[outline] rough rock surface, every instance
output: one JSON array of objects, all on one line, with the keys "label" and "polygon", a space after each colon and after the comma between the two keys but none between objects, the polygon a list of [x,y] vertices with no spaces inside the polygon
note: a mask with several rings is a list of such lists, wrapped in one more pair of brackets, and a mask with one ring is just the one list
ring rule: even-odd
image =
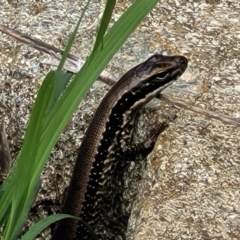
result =
[{"label": "rough rock surface", "polygon": [[[170,123],[170,127],[160,136],[155,149],[144,166],[141,181],[133,174],[138,184],[126,182],[131,192],[137,189],[137,199],[134,203],[126,239],[235,239],[240,239],[240,142],[239,127],[226,124],[156,100],[144,112],[139,125],[143,131],[150,125],[176,115],[176,119]],[[189,68],[179,81],[165,93],[203,108],[240,119],[240,6],[238,0],[211,0],[207,1],[169,0],[160,2],[142,23],[106,69],[117,77],[155,52],[174,54],[182,54],[189,58]],[[13,160],[20,149],[30,110],[42,79],[50,67],[41,63],[48,57],[0,32],[0,97],[1,107],[0,116],[5,125]],[[38,2],[23,0],[18,2],[9,0],[0,2],[0,23],[12,27],[57,47],[63,49],[83,6],[77,1],[46,1]],[[66,186],[78,148],[88,123],[101,98],[108,88],[101,83],[95,83],[61,136],[42,175],[43,185],[37,200],[56,198],[56,184],[62,189]],[[90,49],[102,9],[101,1],[93,1],[88,11],[73,48],[72,52],[77,53],[84,61]],[[127,5],[127,1],[119,1],[114,17],[115,19]],[[29,224],[47,214],[43,211],[30,219]],[[46,239],[49,234],[49,229],[42,233],[42,239]],[[134,162],[130,171],[134,169]]]}]

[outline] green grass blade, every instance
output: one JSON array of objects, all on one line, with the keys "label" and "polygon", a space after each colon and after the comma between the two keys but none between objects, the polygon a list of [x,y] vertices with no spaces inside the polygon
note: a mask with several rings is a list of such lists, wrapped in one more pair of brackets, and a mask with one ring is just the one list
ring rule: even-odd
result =
[{"label": "green grass blade", "polygon": [[[1,198],[0,205],[0,226],[2,226],[6,220],[8,215],[5,213],[9,211],[10,207],[11,200],[13,196],[15,182],[13,179],[13,174],[15,167],[16,169],[16,163],[13,168],[12,168],[8,177],[7,181],[5,181],[1,187],[0,192],[0,200]],[[45,115],[48,115],[48,111],[49,112],[56,101],[60,96],[67,83],[72,75],[71,73],[50,72],[47,77],[48,79],[49,77],[51,82],[53,79],[53,89],[51,90],[52,94],[50,93],[50,97],[48,101],[48,107],[47,107]],[[31,181],[31,174],[28,174],[28,178],[26,181],[27,183]],[[27,164],[27,165],[32,167],[33,169],[34,167],[34,163],[32,162]],[[43,90],[44,94],[48,95],[47,91]],[[30,196],[31,200],[35,198],[35,196]],[[37,111],[38,118],[41,118]],[[32,172],[32,170],[28,170],[27,172]],[[42,102],[42,98],[41,97],[40,102]],[[18,200],[20,195],[16,194],[18,196]],[[33,137],[30,139],[32,142]],[[47,120],[46,123],[45,125],[47,125]],[[24,163],[24,167],[25,169],[25,165]]]},{"label": "green grass blade", "polygon": [[56,215],[52,215],[40,220],[40,221],[35,224],[29,229],[27,233],[24,234],[21,238],[21,240],[29,240],[33,239],[42,231],[47,227],[53,223],[57,221],[61,220],[65,218],[76,218],[72,216],[67,214],[54,214]]},{"label": "green grass blade", "polygon": [[116,4],[116,0],[108,0],[106,4],[105,10],[102,17],[100,27],[97,36],[92,53],[92,55],[94,55],[96,51],[103,43],[103,38],[105,34],[109,24],[115,4]]},{"label": "green grass blade", "polygon": [[[31,227],[21,238],[21,240],[28,240],[35,239],[36,236],[42,231],[53,223],[60,220],[67,218],[71,218],[80,219],[71,215],[65,214],[56,214],[43,218],[45,219],[42,219]],[[91,235],[93,240],[97,240],[97,237],[93,230],[89,225],[84,222],[83,223],[88,229]]]},{"label": "green grass blade", "polygon": [[58,66],[57,71],[62,71],[64,64],[66,60],[68,54],[72,45],[78,30],[80,24],[83,18],[87,8],[90,2],[90,0],[88,0],[88,1],[85,6],[78,21],[73,33],[70,36],[66,47],[63,53],[63,55]]},{"label": "green grass blade", "polygon": [[[12,209],[11,213],[10,220],[7,225],[4,235],[6,239],[15,239],[12,237],[16,235],[24,222],[25,222],[24,216],[26,217],[28,216],[24,213],[28,212],[30,204],[35,197],[36,190],[36,184],[38,183],[40,174],[34,178],[36,182],[30,192],[29,189],[29,184],[32,180],[35,172],[35,170],[38,164],[38,160],[33,156],[37,156],[39,152],[39,147],[41,140],[42,133],[44,132],[44,123],[47,117],[47,114],[52,105],[53,97],[56,93],[56,81],[52,76],[51,71],[47,76],[43,82],[38,94],[36,101],[33,108],[29,123],[25,136],[25,140],[23,144],[22,150],[19,156],[16,169],[15,170],[15,174],[13,174],[13,188]],[[26,174],[22,173],[26,172]]]},{"label": "green grass blade", "polygon": [[[127,10],[119,19],[109,31],[104,39],[104,45],[108,47],[111,52],[112,52],[111,55],[115,55],[114,54],[126,40],[129,36],[140,23],[143,18],[147,15],[158,2],[161,2],[158,0],[153,0],[149,1],[143,0],[138,0],[133,3]],[[105,52],[107,51],[102,51],[102,55],[107,53]],[[105,50],[107,49],[106,47]]]}]

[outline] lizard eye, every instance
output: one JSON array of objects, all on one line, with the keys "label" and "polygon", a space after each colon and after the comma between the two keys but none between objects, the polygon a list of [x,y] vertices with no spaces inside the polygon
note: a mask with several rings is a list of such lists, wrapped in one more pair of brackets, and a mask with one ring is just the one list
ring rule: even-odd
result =
[{"label": "lizard eye", "polygon": [[178,61],[180,67],[185,68],[188,64],[188,60],[184,57],[181,56]]}]

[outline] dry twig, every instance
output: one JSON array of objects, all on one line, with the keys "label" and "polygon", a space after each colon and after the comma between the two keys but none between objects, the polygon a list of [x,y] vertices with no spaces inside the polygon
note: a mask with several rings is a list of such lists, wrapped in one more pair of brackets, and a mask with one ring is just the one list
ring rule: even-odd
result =
[{"label": "dry twig", "polygon": [[[44,52],[52,56],[53,58],[48,64],[56,65],[60,58],[61,57],[55,54],[62,54],[63,51],[39,40],[33,38],[14,29],[1,25],[0,26],[0,31],[11,36],[20,41],[31,46],[32,47],[42,52]],[[232,118],[228,116],[218,113],[206,110],[199,107],[194,106],[181,100],[162,94],[158,94],[158,98],[174,105],[206,116],[220,121],[222,122],[240,127],[240,118]],[[78,56],[72,54],[68,54],[67,60],[69,64],[67,64],[63,67],[67,70],[76,73],[80,69],[81,61]],[[104,75],[100,75],[98,79],[99,80],[111,86],[115,83],[110,74],[105,72]]]}]

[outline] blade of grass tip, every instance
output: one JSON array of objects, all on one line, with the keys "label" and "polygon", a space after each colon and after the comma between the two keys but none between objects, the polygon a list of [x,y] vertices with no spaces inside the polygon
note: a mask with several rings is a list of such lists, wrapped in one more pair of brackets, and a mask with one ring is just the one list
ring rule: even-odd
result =
[{"label": "blade of grass tip", "polygon": [[90,0],[88,0],[88,1],[84,7],[80,17],[75,28],[73,32],[70,36],[66,47],[63,53],[63,55],[61,59],[58,67],[57,70],[60,71],[62,70],[68,54],[75,38],[80,24],[83,18],[88,6],[90,2]]},{"label": "blade of grass tip", "polygon": [[65,218],[77,218],[67,214],[56,214],[47,217],[43,219],[42,219],[32,226],[21,238],[21,240],[28,240],[35,239],[36,236],[47,227],[53,223],[59,220],[61,220]]},{"label": "blade of grass tip", "polygon": [[[159,1],[160,0],[153,0],[149,1],[143,0],[138,0],[133,3],[127,10],[118,20],[115,24],[108,32],[104,38],[104,44],[105,46],[109,46],[110,51],[115,52],[120,48],[118,46],[122,44],[122,42],[125,42],[128,37],[140,23],[143,18],[148,14]],[[102,54],[106,54],[106,51],[102,51]]]},{"label": "blade of grass tip", "polygon": [[91,236],[91,239],[94,240],[98,240],[97,236],[93,229],[92,229],[90,225],[85,222],[81,220],[80,220],[85,226],[88,230]]},{"label": "blade of grass tip", "polygon": [[98,48],[99,48],[100,44],[103,44],[103,38],[105,34],[109,24],[112,14],[113,11],[116,3],[116,0],[108,0],[106,4],[104,12],[102,17],[101,22],[99,29],[94,46],[93,51],[92,49],[92,54],[93,56]]}]

